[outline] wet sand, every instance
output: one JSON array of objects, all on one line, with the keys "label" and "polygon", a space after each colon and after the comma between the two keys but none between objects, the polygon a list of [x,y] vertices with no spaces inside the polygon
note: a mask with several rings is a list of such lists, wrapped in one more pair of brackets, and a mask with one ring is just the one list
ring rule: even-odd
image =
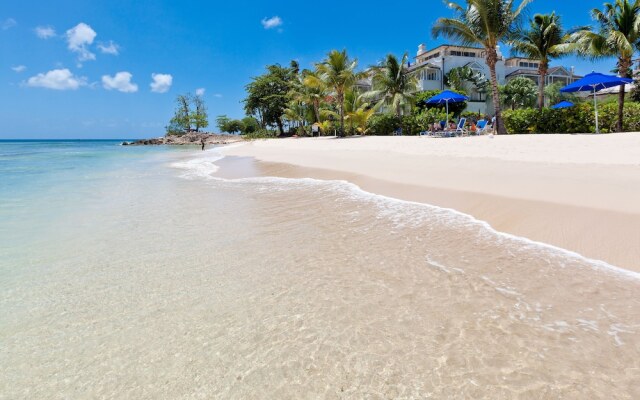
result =
[{"label": "wet sand", "polygon": [[[405,200],[423,202],[464,212],[489,223],[497,230],[559,247],[633,271],[640,271],[640,151],[640,133],[602,136],[574,135],[460,138],[448,140],[407,137],[386,138],[374,137],[351,139],[294,139],[258,141],[225,149],[227,155],[250,157],[256,161],[247,174],[255,173],[266,176],[299,177],[348,180],[367,191]],[[234,168],[221,168],[221,173],[232,170],[237,175],[241,173],[236,160]],[[227,158],[218,163],[234,163],[233,158]]]}]

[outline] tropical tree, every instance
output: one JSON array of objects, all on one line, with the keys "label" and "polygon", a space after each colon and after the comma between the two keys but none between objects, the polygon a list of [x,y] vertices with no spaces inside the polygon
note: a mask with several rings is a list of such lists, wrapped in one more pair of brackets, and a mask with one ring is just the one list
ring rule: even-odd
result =
[{"label": "tropical tree", "polygon": [[289,68],[276,64],[267,66],[267,72],[260,76],[253,78],[252,82],[246,86],[247,92],[247,97],[244,101],[245,112],[249,115],[257,116],[264,128],[267,125],[276,125],[281,135],[284,135],[284,124],[283,117],[289,101],[288,94],[291,89],[291,85],[296,74],[295,70],[296,66]]},{"label": "tropical tree", "polygon": [[314,122],[320,122],[321,117],[320,114],[320,107],[322,102],[327,98],[328,94],[327,86],[323,80],[319,78],[317,72],[308,70],[304,70],[302,73],[302,83],[304,87],[304,92],[302,98],[304,98],[307,103],[312,105],[314,114]]},{"label": "tropical tree", "polygon": [[354,85],[361,75],[356,72],[357,59],[351,59],[347,54],[346,50],[341,51],[331,50],[323,62],[316,64],[316,78],[310,77],[310,84],[317,86],[323,85],[334,95],[334,100],[338,107],[339,118],[340,122],[340,135],[344,137],[344,96],[346,91]]},{"label": "tropical tree", "polygon": [[525,31],[520,31],[511,43],[513,52],[531,59],[539,60],[539,64],[538,71],[539,75],[538,92],[538,109],[544,108],[544,97],[545,79],[549,68],[549,64],[551,59],[560,57],[566,53],[562,46],[564,42],[565,33],[562,27],[560,19],[561,18],[554,13],[548,14],[536,14],[530,22],[530,28]]},{"label": "tropical tree", "polygon": [[375,108],[365,101],[363,96],[359,96],[356,90],[352,89],[345,93],[345,100],[344,105],[345,115],[345,119],[349,127],[350,132],[356,132],[362,134],[366,134],[368,130],[367,127],[367,122],[375,112]]},{"label": "tropical tree", "polygon": [[396,116],[401,116],[405,112],[409,111],[414,101],[414,96],[418,89],[418,85],[417,76],[407,73],[405,66],[408,60],[408,54],[405,53],[400,62],[394,54],[388,54],[382,63],[378,66],[371,68],[374,72],[372,79],[372,89],[362,95],[364,98],[370,100],[377,100],[376,108],[378,109],[385,105],[391,108]]},{"label": "tropical tree", "polygon": [[292,122],[294,126],[298,128],[305,124],[308,108],[304,104],[304,103],[292,101],[285,110],[284,115],[291,125]]},{"label": "tropical tree", "polygon": [[168,135],[176,135],[183,134],[191,130],[191,114],[192,116],[191,107],[191,103],[192,95],[188,93],[176,96],[176,107],[174,114],[166,128]]},{"label": "tropical tree", "polygon": [[[594,31],[588,28],[579,30],[570,36],[567,48],[574,51],[583,56],[590,58],[602,58],[617,57],[617,70],[619,75],[623,77],[630,77],[633,55],[639,47],[640,35],[640,0],[616,0],[615,3],[604,3],[603,10],[593,9],[591,13],[593,18],[598,24],[598,30]],[[618,102],[618,109],[617,130],[622,132],[625,94],[625,84],[620,86]]]},{"label": "tropical tree", "polygon": [[248,116],[241,120],[242,124],[244,128],[241,133],[247,134],[248,133],[252,133],[260,129],[260,125],[258,121],[254,117]]},{"label": "tropical tree", "polygon": [[216,124],[220,132],[227,132],[227,129],[228,125],[231,121],[231,119],[226,115],[220,115],[216,117]]},{"label": "tropical tree", "polygon": [[537,90],[535,84],[531,79],[523,77],[517,77],[511,80],[501,89],[501,100],[506,106],[510,106],[512,110],[519,108],[524,108],[533,106],[536,102]]},{"label": "tropical tree", "polygon": [[[499,99],[499,91],[496,70],[496,65],[498,61],[498,55],[497,46],[504,41],[508,41],[513,38],[517,31],[519,21],[524,10],[531,0],[521,0],[519,5],[515,7],[515,0],[466,0],[465,7],[453,2],[448,4],[456,13],[458,18],[439,18],[431,30],[434,37],[444,36],[456,41],[463,45],[479,45],[485,48],[486,56],[486,62],[489,67],[493,99]],[[497,134],[506,134],[506,130],[502,122],[499,100],[494,102],[497,130]]]},{"label": "tropical tree", "polygon": [[549,102],[551,104],[556,104],[563,101],[569,101],[575,103],[581,101],[575,94],[560,92],[561,88],[565,86],[564,84],[558,82],[545,86],[545,97]]},{"label": "tropical tree", "polygon": [[216,122],[218,127],[221,132],[231,133],[244,132],[245,128],[243,121],[229,118],[225,115],[221,115],[216,118]]},{"label": "tropical tree", "polygon": [[193,124],[197,133],[201,128],[205,128],[209,125],[207,109],[203,97],[200,95],[196,95],[192,97],[194,108],[193,112],[190,115],[191,124]]},{"label": "tropical tree", "polygon": [[[301,73],[297,74],[291,84],[291,89],[288,95],[290,100],[289,105],[285,111],[285,115],[289,121],[297,121],[301,124],[308,122],[312,123],[320,121],[320,105],[326,95],[326,91],[324,87],[324,83],[315,76],[313,71],[303,70]],[[307,76],[312,76],[316,79],[309,80]]]}]

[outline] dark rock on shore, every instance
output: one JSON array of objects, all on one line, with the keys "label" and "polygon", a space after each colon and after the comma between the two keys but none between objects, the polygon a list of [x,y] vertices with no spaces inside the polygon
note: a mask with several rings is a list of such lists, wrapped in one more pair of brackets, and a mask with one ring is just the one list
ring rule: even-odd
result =
[{"label": "dark rock on shore", "polygon": [[245,140],[240,135],[230,135],[206,133],[199,133],[191,132],[183,135],[170,135],[157,138],[143,139],[128,143],[123,141],[122,145],[137,145],[135,146],[144,145],[200,145],[204,139],[206,145],[217,144],[227,144]]}]

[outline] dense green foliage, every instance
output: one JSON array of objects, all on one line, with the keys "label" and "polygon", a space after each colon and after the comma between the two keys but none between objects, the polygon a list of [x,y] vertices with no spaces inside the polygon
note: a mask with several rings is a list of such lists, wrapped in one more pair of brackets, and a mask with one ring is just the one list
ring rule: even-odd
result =
[{"label": "dense green foliage", "polygon": [[244,134],[251,133],[255,132],[261,129],[259,123],[255,118],[251,117],[246,117],[241,120],[231,119],[225,115],[221,115],[216,118],[216,123],[220,132],[234,134],[240,133]]},{"label": "dense green foliage", "polygon": [[345,135],[345,112],[344,107],[345,93],[353,87],[361,76],[356,71],[358,63],[357,59],[351,59],[345,50],[341,51],[333,50],[327,54],[326,59],[316,65],[316,75],[317,79],[312,80],[312,85],[325,88],[332,93],[335,103],[337,103],[337,108],[340,125],[339,133],[341,137]]},{"label": "dense green foliage", "polygon": [[[593,105],[589,103],[583,103],[567,109],[555,110],[548,108],[538,109],[524,109],[509,111],[505,111],[504,120],[509,133],[582,133],[595,132],[595,119]],[[616,131],[617,119],[617,104],[611,102],[599,106],[599,119],[601,131],[605,133]],[[628,131],[640,131],[640,103],[627,103],[625,109],[623,130]]]},{"label": "dense green foliage", "polygon": [[401,127],[401,118],[394,114],[390,114],[377,114],[373,116],[369,119],[368,124],[369,133],[373,135],[392,135],[395,131]]},{"label": "dense green foliage", "polygon": [[259,122],[254,117],[248,116],[241,120],[242,126],[242,130],[241,130],[243,134],[250,134],[256,132],[261,129]]},{"label": "dense green foliage", "polygon": [[414,114],[399,116],[389,113],[373,115],[369,120],[367,125],[368,133],[374,135],[392,135],[400,129],[403,135],[417,135],[423,131],[429,131],[433,124],[446,120],[446,112],[435,108],[426,110],[418,114]]},{"label": "dense green foliage", "polygon": [[260,121],[262,127],[273,126],[277,126],[281,135],[284,135],[284,124],[283,117],[287,108],[289,99],[288,95],[291,89],[291,84],[297,73],[297,65],[287,68],[276,64],[267,66],[267,73],[254,78],[246,87],[247,93],[247,97],[244,101],[245,109],[247,115],[256,117]]},{"label": "dense green foliage", "polygon": [[544,90],[545,92],[545,97],[547,100],[549,106],[559,103],[563,101],[569,101],[574,103],[578,103],[582,101],[579,97],[572,93],[564,93],[559,90],[565,85],[558,83],[553,83],[553,84],[546,86]]},{"label": "dense green foliage", "polygon": [[362,96],[368,100],[377,101],[376,108],[378,109],[387,108],[397,116],[409,113],[414,102],[414,96],[418,89],[418,83],[416,75],[406,73],[406,66],[408,62],[408,54],[404,53],[402,60],[400,60],[392,54],[387,55],[385,59],[380,65],[373,68],[372,89]]},{"label": "dense green foliage", "polygon": [[581,133],[594,131],[595,123],[593,119],[593,107],[586,104],[567,109],[555,110],[548,108],[544,108],[541,110],[531,108],[505,111],[504,116],[504,120],[508,133],[512,134],[519,133]]},{"label": "dense green foliage", "polygon": [[531,107],[535,104],[537,95],[537,90],[534,82],[530,79],[523,77],[516,77],[508,82],[501,90],[501,100],[504,106],[512,109],[513,110],[519,108]]}]

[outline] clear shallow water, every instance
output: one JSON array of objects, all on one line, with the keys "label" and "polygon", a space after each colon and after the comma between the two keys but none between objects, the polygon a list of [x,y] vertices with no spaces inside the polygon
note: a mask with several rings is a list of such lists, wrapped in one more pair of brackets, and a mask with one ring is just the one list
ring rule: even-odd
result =
[{"label": "clear shallow water", "polygon": [[[27,146],[23,152],[1,148],[0,235],[0,397],[11,398],[483,398],[638,398],[640,365],[640,285],[637,279],[565,253],[496,233],[471,218],[445,210],[369,195],[346,183],[268,178],[221,180],[207,174],[220,154],[189,149],[123,148],[111,143]],[[26,171],[27,179],[15,179],[9,186],[5,177]]]}]

